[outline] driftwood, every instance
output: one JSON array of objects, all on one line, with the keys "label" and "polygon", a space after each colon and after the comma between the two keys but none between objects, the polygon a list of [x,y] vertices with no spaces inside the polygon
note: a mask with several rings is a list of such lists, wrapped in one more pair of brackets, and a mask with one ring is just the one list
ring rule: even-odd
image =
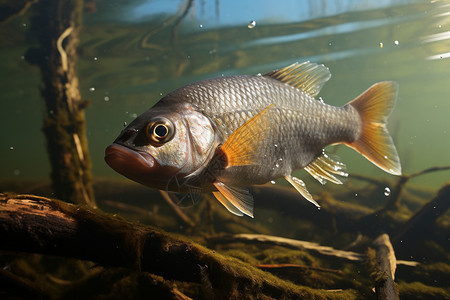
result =
[{"label": "driftwood", "polygon": [[331,247],[326,246],[322,246],[318,244],[313,242],[303,241],[285,238],[281,237],[257,234],[237,234],[233,235],[222,235],[210,238],[207,240],[211,243],[226,243],[235,242],[254,243],[258,243],[282,246],[293,249],[305,249],[315,251],[323,255],[330,256],[347,260],[354,261],[358,261],[362,260],[364,256],[360,254],[355,252],[338,250]]},{"label": "driftwood", "polygon": [[450,170],[450,166],[442,166],[438,167],[434,167],[428,168],[423,170],[409,175],[406,174],[402,174],[393,190],[392,191],[390,196],[390,200],[382,210],[377,213],[383,213],[387,211],[396,211],[400,208],[400,204],[402,193],[406,184],[409,180],[418,176],[424,175],[430,173],[440,171],[446,171]]},{"label": "driftwood", "polygon": [[343,275],[344,273],[340,270],[328,269],[330,268],[315,267],[302,265],[292,264],[259,264],[254,266],[261,269],[273,270],[274,269],[298,269],[311,270],[321,272],[338,274],[339,275]]},{"label": "driftwood", "polygon": [[[106,266],[117,266],[154,273],[168,279],[201,283],[202,287],[207,287],[209,294],[221,299],[262,298],[266,297],[279,298],[333,298],[336,293],[329,293],[295,285],[233,258],[225,257],[197,244],[174,237],[160,230],[150,227],[131,223],[119,217],[108,215],[98,211],[42,197],[30,195],[16,195],[0,194],[0,236],[2,237],[1,250],[8,250],[56,255],[93,261]],[[344,298],[346,292],[342,291],[339,296]]]},{"label": "driftwood", "polygon": [[[366,259],[366,255],[350,251],[339,250],[328,246],[323,246],[313,242],[297,240],[275,236],[256,234],[236,234],[234,235],[228,234],[208,238],[208,241],[213,244],[232,243],[238,242],[255,244],[264,244],[281,246],[292,249],[304,249],[314,251],[322,255],[352,261],[363,261]],[[396,265],[402,265],[414,267],[418,265],[418,262],[412,261],[396,260]]]},{"label": "driftwood", "polygon": [[376,254],[376,263],[374,267],[373,274],[374,279],[375,277],[375,291],[378,299],[383,300],[388,300],[399,299],[396,291],[394,282],[396,265],[396,259],[394,251],[388,235],[386,234],[382,234],[375,240],[373,244],[375,248]]},{"label": "driftwood", "polygon": [[396,234],[393,239],[394,244],[398,244],[402,240],[410,238],[417,238],[417,233],[423,233],[427,234],[432,231],[434,227],[436,219],[445,213],[450,207],[450,184],[441,188],[436,196],[422,207],[415,215],[411,217],[408,221]]},{"label": "driftwood", "polygon": [[77,64],[79,37],[83,7],[83,0],[54,1],[50,0],[40,0],[33,6],[32,33],[39,41],[39,48],[30,48],[25,55],[27,62],[40,66],[43,85],[41,93],[45,103],[43,131],[45,135],[51,167],[51,175],[54,191],[57,197],[75,203],[83,204],[96,207],[92,185],[91,164],[87,141],[85,115],[84,111],[88,102],[82,100],[77,72]]},{"label": "driftwood", "polygon": [[172,197],[168,192],[160,190],[160,194],[161,194],[163,198],[175,214],[175,215],[180,222],[184,225],[190,227],[194,227],[195,223],[184,213],[176,203],[174,200],[175,198]]}]

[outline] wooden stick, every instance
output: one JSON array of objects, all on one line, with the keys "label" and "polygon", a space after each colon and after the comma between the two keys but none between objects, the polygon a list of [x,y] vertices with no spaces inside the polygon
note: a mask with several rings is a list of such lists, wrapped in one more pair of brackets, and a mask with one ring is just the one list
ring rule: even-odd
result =
[{"label": "wooden stick", "polygon": [[345,273],[341,272],[343,271],[326,268],[307,266],[303,265],[291,264],[259,264],[254,266],[261,269],[302,269],[316,271],[321,272],[332,273],[340,275],[342,275]]},{"label": "wooden stick", "polygon": [[313,242],[303,241],[285,238],[281,237],[257,234],[237,234],[233,235],[223,235],[207,239],[209,242],[218,243],[240,242],[253,243],[261,243],[282,246],[293,249],[303,249],[312,250],[317,252],[323,255],[329,256],[333,256],[339,258],[352,261],[361,261],[364,257],[364,255],[355,252],[339,250],[327,246],[323,246]]},{"label": "wooden stick", "polygon": [[376,239],[373,244],[376,250],[376,259],[375,270],[373,270],[373,276],[375,280],[375,291],[378,299],[383,300],[391,300],[398,299],[397,291],[396,291],[394,282],[396,265],[396,259],[394,251],[388,235],[386,234],[382,234]]},{"label": "wooden stick", "polygon": [[193,227],[196,225],[195,224],[181,209],[173,200],[173,199],[169,193],[165,191],[160,190],[160,194],[161,194],[163,198],[170,207],[175,214],[175,215],[182,224],[187,226],[189,227]]}]

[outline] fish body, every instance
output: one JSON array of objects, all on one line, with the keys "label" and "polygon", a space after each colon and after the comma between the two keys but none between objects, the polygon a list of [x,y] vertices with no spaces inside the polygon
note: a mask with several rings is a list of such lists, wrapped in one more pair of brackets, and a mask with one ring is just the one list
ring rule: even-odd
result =
[{"label": "fish body", "polygon": [[395,102],[397,87],[394,82],[382,82],[374,85],[354,100],[341,107],[335,107],[315,99],[323,85],[331,76],[327,67],[313,63],[305,62],[265,74],[252,76],[242,75],[215,78],[201,81],[184,86],[170,93],[132,122],[107,149],[105,159],[112,168],[129,178],[145,185],[163,190],[179,192],[211,192],[232,214],[253,216],[253,199],[246,187],[257,184],[263,184],[276,178],[284,177],[308,200],[317,205],[301,180],[290,175],[295,170],[303,168],[323,184],[326,180],[342,184],[340,177],[346,177],[347,173],[343,164],[328,157],[323,150],[327,145],[342,143],[352,147],[387,172],[397,175],[401,173],[398,156],[386,128],[386,118],[392,109]]}]

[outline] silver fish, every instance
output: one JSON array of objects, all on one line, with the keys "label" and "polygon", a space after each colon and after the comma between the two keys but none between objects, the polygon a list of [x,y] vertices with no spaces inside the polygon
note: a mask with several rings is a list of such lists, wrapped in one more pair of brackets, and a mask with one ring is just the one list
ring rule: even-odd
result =
[{"label": "silver fish", "polygon": [[211,192],[232,214],[253,216],[253,198],[246,187],[253,185],[263,184],[276,178],[283,177],[306,199],[319,206],[307,190],[303,181],[291,175],[293,171],[303,168],[321,183],[328,181],[338,184],[342,183],[341,178],[347,176],[345,165],[329,157],[323,150],[329,144],[344,144],[356,150],[380,168],[391,174],[401,175],[401,168],[396,149],[386,127],[387,117],[393,108],[396,100],[397,84],[393,82],[378,82],[359,96],[342,107],[331,106],[315,98],[331,75],[326,66],[304,61],[263,75],[221,77],[201,81],[184,86],[163,97],[157,104],[133,120],[106,150],[105,161],[117,172],[144,185],[167,191],[182,192]]}]

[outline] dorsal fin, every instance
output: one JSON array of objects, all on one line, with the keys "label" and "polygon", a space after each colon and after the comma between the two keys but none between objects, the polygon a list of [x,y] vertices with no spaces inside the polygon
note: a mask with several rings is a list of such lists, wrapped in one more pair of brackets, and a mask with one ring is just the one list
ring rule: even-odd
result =
[{"label": "dorsal fin", "polygon": [[295,87],[307,93],[313,97],[317,96],[323,86],[330,78],[331,74],[328,68],[321,64],[321,65],[307,61],[302,63],[295,63],[289,66],[282,69],[273,71],[266,74],[263,76],[269,76],[273,78]]}]

